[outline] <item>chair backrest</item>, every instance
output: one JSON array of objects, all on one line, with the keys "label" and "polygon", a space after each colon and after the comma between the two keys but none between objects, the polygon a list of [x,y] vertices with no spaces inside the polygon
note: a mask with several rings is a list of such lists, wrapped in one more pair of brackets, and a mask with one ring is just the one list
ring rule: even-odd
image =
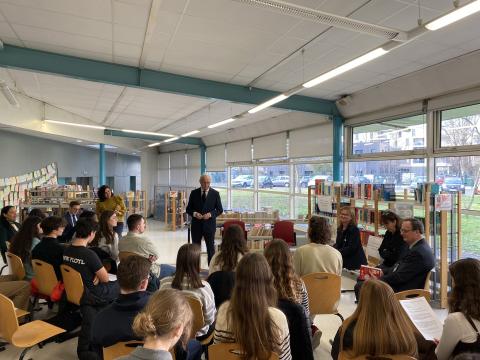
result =
[{"label": "chair backrest", "polygon": [[9,266],[10,273],[15,276],[17,280],[23,280],[25,277],[25,269],[22,261],[20,257],[9,252],[6,253],[6,254],[8,266]]},{"label": "chair backrest", "polygon": [[419,297],[425,297],[426,301],[430,301],[431,297],[430,291],[429,291],[422,289],[410,289],[412,290],[407,290],[396,293],[395,294],[395,295],[398,300],[402,300]]},{"label": "chair backrest", "polygon": [[203,312],[203,306],[200,300],[196,297],[192,295],[186,295],[187,299],[189,303],[193,313],[192,336],[194,337],[197,332],[202,329],[205,325],[204,317]]},{"label": "chair backrest", "polygon": [[308,293],[310,312],[312,314],[336,314],[341,294],[341,277],[335,274],[323,272],[318,272],[305,275],[301,278],[304,282]]},{"label": "chair backrest", "polygon": [[12,337],[19,327],[14,305],[12,301],[7,297],[1,294],[0,295],[0,312],[1,316],[0,325],[0,333],[1,337],[8,341],[10,343],[12,343]]},{"label": "chair backrest", "polygon": [[52,265],[46,262],[36,259],[32,259],[32,265],[34,272],[34,277],[36,280],[39,293],[42,295],[50,296],[58,281],[56,274]]},{"label": "chair backrest", "polygon": [[[240,220],[228,220],[224,222],[223,227],[223,231],[226,231],[227,228],[232,225],[239,225],[244,231],[245,236],[245,240],[247,240],[247,233],[245,225],[245,222],[244,222]],[[222,234],[223,236],[223,233]]]},{"label": "chair backrest", "polygon": [[230,299],[232,291],[234,287],[235,281],[235,272],[221,271],[216,271],[209,275],[207,280],[211,287],[214,295],[216,308],[218,309],[222,303]]},{"label": "chair backrest", "polygon": [[144,341],[132,340],[133,341],[120,342],[108,347],[103,347],[103,356],[104,360],[112,360],[117,358],[123,356],[129,355],[137,346],[142,346]]},{"label": "chair backrest", "polygon": [[428,273],[426,278],[425,283],[424,289],[429,292],[430,292],[430,285],[431,273],[433,272],[429,271],[429,273]]},{"label": "chair backrest", "polygon": [[138,255],[136,253],[132,252],[124,251],[120,251],[118,255],[119,261],[121,262],[123,261],[130,256]]},{"label": "chair backrest", "polygon": [[[236,360],[243,359],[243,353],[238,343],[220,343],[218,344],[213,344],[208,347],[208,356],[209,360]],[[269,360],[278,360],[279,358],[276,353],[272,353]]]},{"label": "chair backrest", "polygon": [[62,263],[61,270],[68,302],[79,305],[84,291],[84,287],[82,278],[79,272],[75,270],[71,267]]},{"label": "chair backrest", "polygon": [[294,229],[294,223],[290,221],[284,220],[280,221],[278,221],[274,223],[272,234],[273,238],[278,238],[283,240],[290,245],[296,245]]}]

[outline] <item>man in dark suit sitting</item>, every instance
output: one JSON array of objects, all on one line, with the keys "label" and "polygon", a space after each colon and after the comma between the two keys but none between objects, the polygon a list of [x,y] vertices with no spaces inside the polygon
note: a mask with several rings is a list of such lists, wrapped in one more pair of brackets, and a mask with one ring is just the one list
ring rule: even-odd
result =
[{"label": "man in dark suit sitting", "polygon": [[211,188],[210,189],[211,177],[205,174],[200,177],[200,183],[201,187],[194,190],[190,193],[189,201],[187,206],[186,211],[192,218],[191,227],[192,242],[201,245],[201,240],[203,236],[206,243],[209,264],[215,252],[214,245],[214,239],[216,228],[216,217],[220,215],[223,211],[219,192]]},{"label": "man in dark suit sitting", "polygon": [[70,242],[75,232],[74,228],[78,220],[79,215],[80,211],[80,202],[74,200],[69,203],[69,210],[65,213],[64,218],[67,224],[64,231],[62,235],[59,239],[62,243]]},{"label": "man in dark suit sitting", "polygon": [[[435,259],[432,250],[424,238],[424,227],[422,222],[414,217],[403,220],[400,231],[409,248],[405,256],[401,259],[392,267],[385,272],[379,279],[390,285],[395,292],[413,289],[423,289],[429,272],[435,267]],[[355,292],[358,300],[360,288],[363,282],[359,281],[355,286]]]}]

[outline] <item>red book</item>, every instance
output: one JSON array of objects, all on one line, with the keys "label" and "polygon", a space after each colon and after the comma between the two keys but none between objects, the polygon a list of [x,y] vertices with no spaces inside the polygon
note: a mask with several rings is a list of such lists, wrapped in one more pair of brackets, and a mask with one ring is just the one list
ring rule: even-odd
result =
[{"label": "red book", "polygon": [[363,265],[361,265],[360,269],[360,273],[358,279],[360,280],[377,279],[383,275],[383,273],[381,269],[374,267]]}]

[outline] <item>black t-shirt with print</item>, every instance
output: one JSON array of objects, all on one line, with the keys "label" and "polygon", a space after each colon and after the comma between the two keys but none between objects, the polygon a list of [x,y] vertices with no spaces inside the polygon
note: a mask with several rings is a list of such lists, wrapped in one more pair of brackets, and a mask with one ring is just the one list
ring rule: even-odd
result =
[{"label": "black t-shirt with print", "polygon": [[93,280],[97,271],[101,269],[103,265],[101,261],[95,252],[83,246],[78,246],[70,245],[64,250],[63,259],[63,263],[71,267],[80,273],[85,287],[89,289],[93,289],[94,287]]}]

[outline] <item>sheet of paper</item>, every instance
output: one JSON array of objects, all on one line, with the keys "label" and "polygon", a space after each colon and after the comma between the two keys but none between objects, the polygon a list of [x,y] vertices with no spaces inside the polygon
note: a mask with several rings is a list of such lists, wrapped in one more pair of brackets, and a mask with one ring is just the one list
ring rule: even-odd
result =
[{"label": "sheet of paper", "polygon": [[110,281],[117,281],[117,276],[114,274],[110,274],[110,273],[108,274],[109,280]]},{"label": "sheet of paper", "polygon": [[380,260],[381,258],[378,250],[383,240],[383,238],[379,236],[374,236],[370,235],[368,239],[367,248],[367,255],[375,258]]},{"label": "sheet of paper", "polygon": [[400,300],[401,305],[419,332],[421,333],[426,340],[440,339],[442,333],[443,327],[441,323],[424,297],[411,298],[413,299]]}]

